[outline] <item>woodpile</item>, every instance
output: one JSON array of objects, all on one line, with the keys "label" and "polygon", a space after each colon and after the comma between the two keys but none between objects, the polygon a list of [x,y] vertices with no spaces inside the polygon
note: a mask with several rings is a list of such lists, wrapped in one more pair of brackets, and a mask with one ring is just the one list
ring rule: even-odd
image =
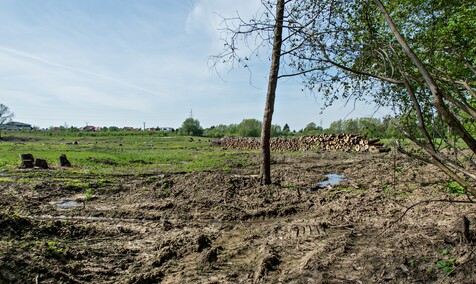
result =
[{"label": "woodpile", "polygon": [[[276,151],[307,151],[311,150],[334,151],[352,151],[363,152],[380,153],[390,151],[390,148],[386,148],[382,142],[378,139],[366,139],[360,135],[344,134],[322,134],[315,136],[307,136],[287,138],[272,138],[270,142],[271,150]],[[212,146],[220,146],[226,148],[233,149],[252,150],[260,148],[260,142],[259,138],[241,137],[224,137],[218,141],[212,141]]]},{"label": "woodpile", "polygon": [[243,137],[223,137],[221,140],[221,146],[225,148],[236,149],[249,150],[258,149],[260,145],[260,141],[259,138]]}]

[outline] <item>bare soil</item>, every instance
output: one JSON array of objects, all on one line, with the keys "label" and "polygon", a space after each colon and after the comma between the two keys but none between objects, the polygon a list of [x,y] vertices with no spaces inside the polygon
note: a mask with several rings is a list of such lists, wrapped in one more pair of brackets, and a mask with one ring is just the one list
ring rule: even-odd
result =
[{"label": "bare soil", "polygon": [[[407,210],[411,205],[426,200],[468,201],[466,197],[445,192],[448,178],[431,166],[420,164],[394,153],[379,154],[359,153],[308,153],[302,154],[276,154],[273,163],[274,185],[261,186],[256,175],[256,157],[249,156],[251,167],[240,166],[229,172],[196,172],[192,173],[96,176],[65,169],[39,170],[22,170],[0,173],[0,283],[476,283],[475,227],[476,211],[474,204],[442,202],[424,202]],[[315,185],[330,173],[344,174],[349,180],[320,189]],[[470,222],[470,231],[464,232],[463,219]],[[79,184],[70,183],[71,179],[81,180]]]}]

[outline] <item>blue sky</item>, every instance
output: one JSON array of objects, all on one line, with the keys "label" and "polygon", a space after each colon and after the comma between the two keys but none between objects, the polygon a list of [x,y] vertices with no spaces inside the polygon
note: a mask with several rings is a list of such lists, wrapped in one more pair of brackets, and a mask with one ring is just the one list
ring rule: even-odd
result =
[{"label": "blue sky", "polygon": [[[260,6],[259,0],[87,0],[0,0],[0,102],[8,106],[15,114],[15,120],[43,127],[66,125],[71,126],[125,126],[142,127],[144,121],[147,127],[179,127],[193,109],[193,117],[199,120],[204,128],[212,125],[237,123],[246,118],[262,119],[267,85],[268,62],[266,58],[254,63],[252,77],[246,70],[232,69],[227,64],[219,67],[220,77],[209,66],[206,59],[219,51],[223,44],[220,40],[219,25],[222,17],[234,16],[238,13],[244,18],[250,17]],[[294,79],[280,82],[277,93],[276,108],[273,123],[283,126],[287,122],[292,129],[298,130],[305,127],[308,122],[322,123],[324,128],[337,119],[370,115],[376,110],[372,106],[359,103],[353,112],[353,103],[344,108],[345,102],[338,102],[320,115],[322,103],[314,97],[302,92],[298,83]],[[376,116],[388,114],[381,111]]]}]

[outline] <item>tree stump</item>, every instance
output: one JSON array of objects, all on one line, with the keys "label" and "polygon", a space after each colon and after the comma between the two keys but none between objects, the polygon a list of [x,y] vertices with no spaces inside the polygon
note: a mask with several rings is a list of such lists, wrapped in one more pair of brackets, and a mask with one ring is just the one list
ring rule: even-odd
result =
[{"label": "tree stump", "polygon": [[22,161],[20,166],[18,167],[24,169],[30,168],[34,168],[34,158],[32,154],[21,154],[20,157]]},{"label": "tree stump", "polygon": [[43,159],[36,158],[34,162],[34,166],[42,169],[49,169],[49,167],[47,161]]},{"label": "tree stump", "polygon": [[59,157],[60,162],[60,166],[63,167],[70,167],[72,166],[70,161],[67,158],[65,154],[61,154]]},{"label": "tree stump", "polygon": [[470,243],[472,240],[472,236],[470,230],[470,223],[469,219],[465,216],[462,217],[461,228],[461,233],[463,242],[468,243]]}]

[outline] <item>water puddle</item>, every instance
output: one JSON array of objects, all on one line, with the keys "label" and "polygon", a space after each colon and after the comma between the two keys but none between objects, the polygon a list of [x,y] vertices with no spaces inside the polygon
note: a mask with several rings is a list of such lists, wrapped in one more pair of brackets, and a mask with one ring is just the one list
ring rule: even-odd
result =
[{"label": "water puddle", "polygon": [[348,181],[348,180],[344,175],[340,174],[330,173],[331,174],[326,174],[327,179],[323,181],[317,183],[315,186],[308,189],[308,192],[313,192],[318,190],[319,189],[324,188],[330,186],[334,186],[338,184],[343,181]]},{"label": "water puddle", "polygon": [[82,202],[78,202],[74,200],[61,200],[63,201],[56,202],[55,205],[59,207],[76,207],[83,206],[83,204]]},{"label": "water puddle", "polygon": [[331,173],[326,175],[327,179],[327,180],[320,182],[317,185],[320,187],[333,186],[338,184],[343,181],[347,180],[347,178],[343,175],[339,174],[335,174]]}]

